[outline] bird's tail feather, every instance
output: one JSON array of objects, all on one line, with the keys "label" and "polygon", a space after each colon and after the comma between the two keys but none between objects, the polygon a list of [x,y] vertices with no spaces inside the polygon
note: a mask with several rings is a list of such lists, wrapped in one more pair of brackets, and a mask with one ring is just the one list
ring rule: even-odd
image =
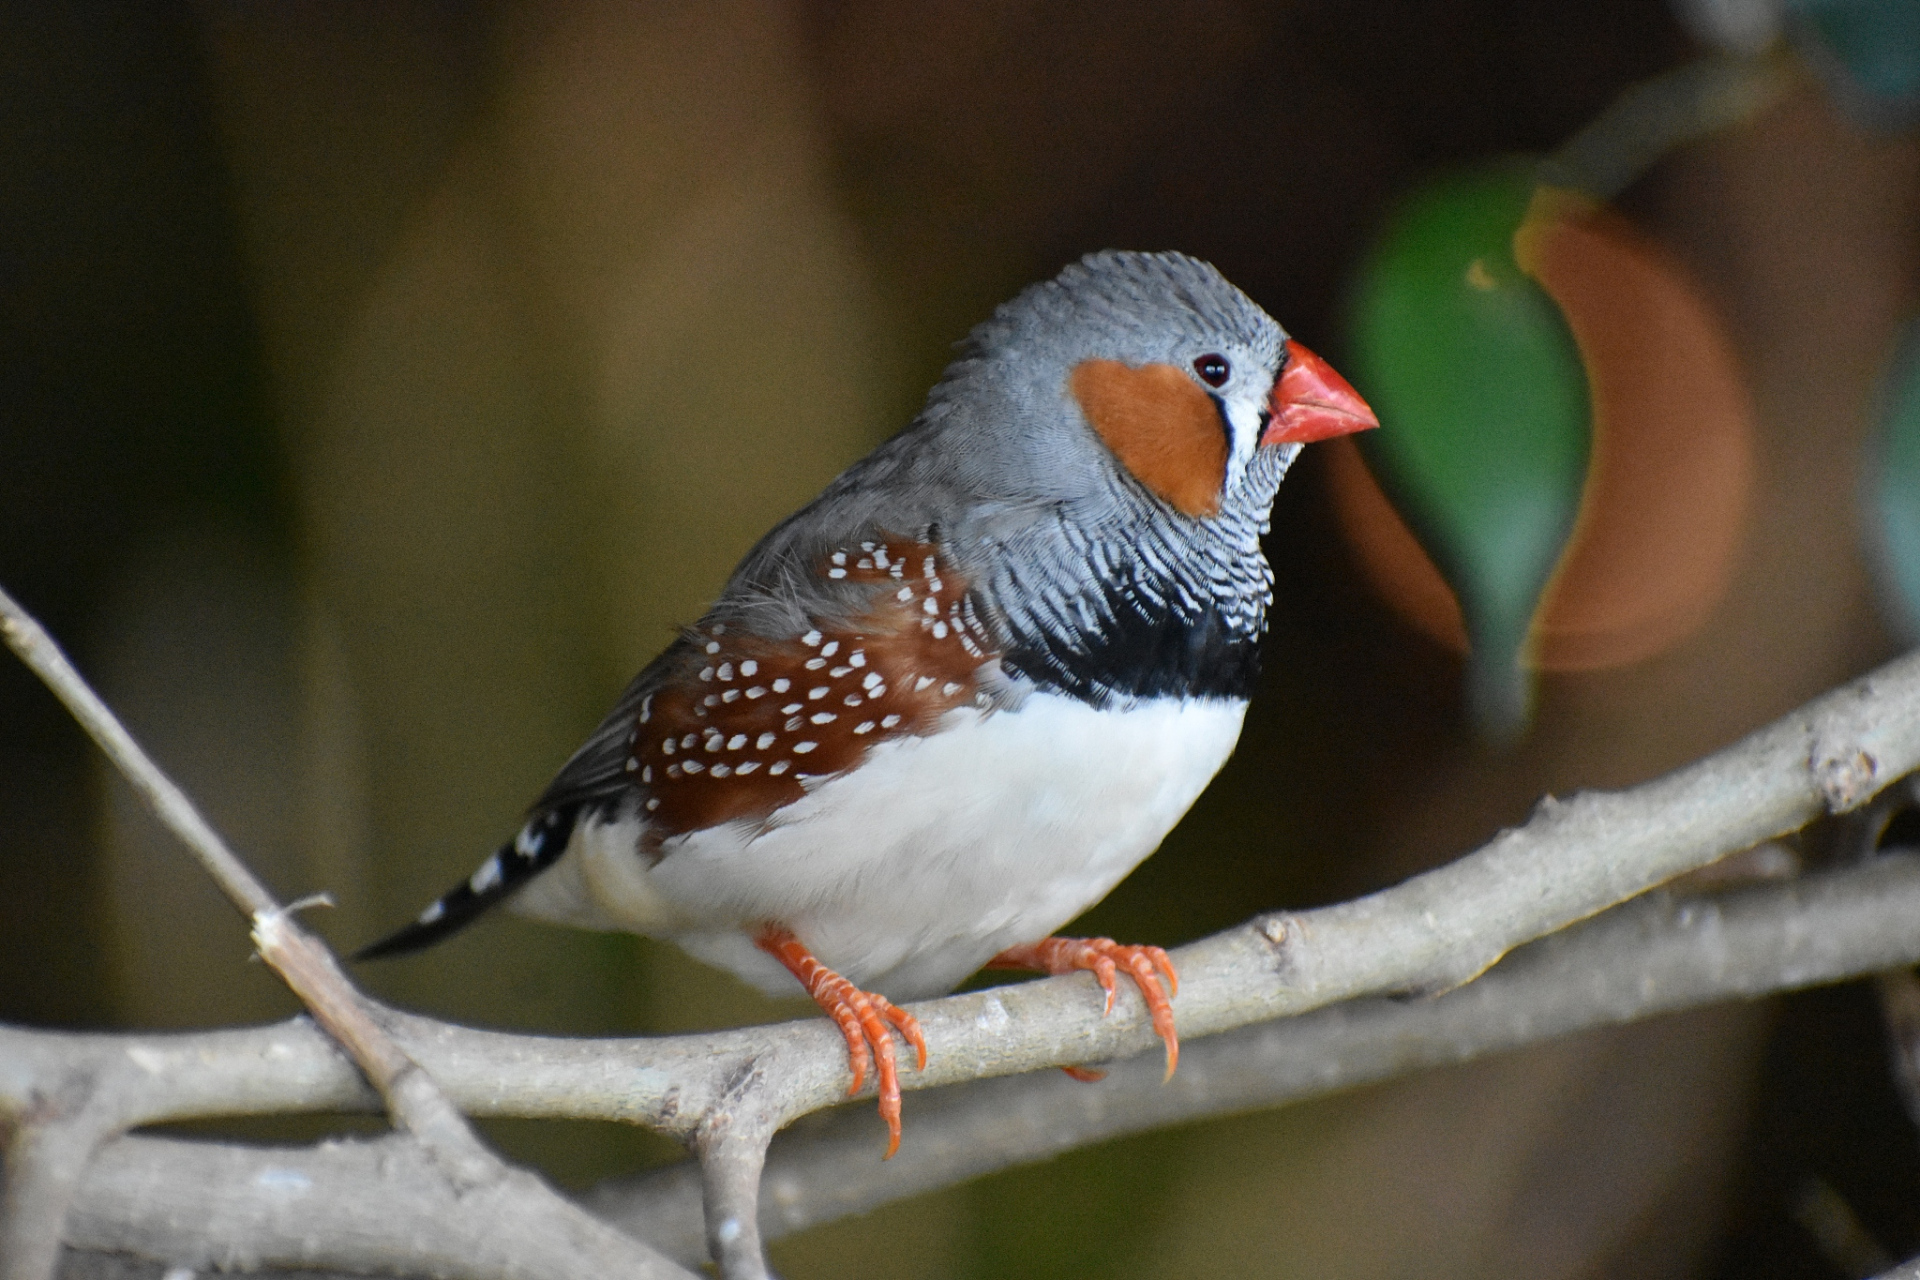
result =
[{"label": "bird's tail feather", "polygon": [[568,845],[580,809],[576,804],[537,813],[530,817],[514,840],[500,847],[467,879],[430,904],[412,923],[356,952],[351,959],[358,961],[406,954],[426,948],[455,933],[557,861]]}]

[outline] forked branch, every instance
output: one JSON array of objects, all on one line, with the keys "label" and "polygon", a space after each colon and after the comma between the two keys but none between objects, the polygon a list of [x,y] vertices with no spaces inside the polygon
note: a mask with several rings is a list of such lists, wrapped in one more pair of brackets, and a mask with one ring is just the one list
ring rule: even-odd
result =
[{"label": "forked branch", "polygon": [[[1609,908],[1677,875],[1796,829],[1823,813],[1847,813],[1920,764],[1920,655],[1910,655],[1814,702],[1718,753],[1636,789],[1543,801],[1529,822],[1454,863],[1357,901],[1309,912],[1271,914],[1173,953],[1183,978],[1176,1012],[1184,1041],[1376,993],[1453,990],[1482,972],[1513,948]],[[757,1202],[768,1138],[795,1119],[842,1101],[845,1056],[835,1031],[819,1020],[700,1036],[634,1041],[555,1041],[471,1031],[379,1009],[351,990],[323,950],[318,989],[340,991],[373,1031],[387,1033],[398,1058],[372,1061],[365,1076],[395,1095],[408,1080],[437,1084],[469,1113],[614,1118],[642,1124],[684,1139],[704,1157],[707,1241],[728,1277],[764,1274],[757,1235],[770,1221]],[[86,1096],[113,1100],[108,1122],[95,1122],[87,1147],[134,1124],[197,1115],[366,1107],[373,1099],[361,1077],[294,1026],[230,1033],[231,1060],[209,1059],[205,1038],[51,1036],[0,1029],[0,1104],[22,1118],[60,1094],[60,1081],[83,1081]],[[1082,974],[930,1002],[914,1007],[933,1050],[927,1069],[902,1076],[909,1090],[1125,1057],[1158,1043],[1138,995],[1125,988],[1112,1017],[1102,1017],[1091,977]],[[1837,977],[1860,969],[1771,970],[1750,955],[1728,989],[1762,990]],[[249,1039],[271,1037],[284,1054],[265,1072]],[[922,1137],[910,1109],[904,1162],[918,1142],[936,1143],[932,1124]],[[1869,968],[1913,959],[1899,949],[1868,958]],[[1742,987],[1749,973],[1775,975],[1759,988]],[[1781,906],[1790,933],[1800,906]],[[276,912],[269,930],[298,927]],[[466,1274],[504,1274],[475,1261]],[[361,1034],[350,1017],[338,1019],[349,1037]],[[218,1075],[230,1086],[216,1093],[205,1082]],[[137,1080],[124,1064],[145,1061]]]}]

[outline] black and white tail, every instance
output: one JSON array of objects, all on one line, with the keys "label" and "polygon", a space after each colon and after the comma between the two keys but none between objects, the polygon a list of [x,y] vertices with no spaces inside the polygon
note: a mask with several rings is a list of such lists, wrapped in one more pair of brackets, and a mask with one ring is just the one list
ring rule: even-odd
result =
[{"label": "black and white tail", "polygon": [[416,920],[389,936],[360,949],[351,959],[357,961],[410,953],[431,946],[458,931],[558,860],[568,845],[580,807],[571,805],[538,813],[527,821],[515,839],[492,854],[467,880],[447,892],[420,913]]}]

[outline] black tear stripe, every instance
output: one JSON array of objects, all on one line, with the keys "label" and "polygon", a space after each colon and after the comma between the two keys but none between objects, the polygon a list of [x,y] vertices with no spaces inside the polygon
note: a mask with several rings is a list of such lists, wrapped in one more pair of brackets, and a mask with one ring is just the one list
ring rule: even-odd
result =
[{"label": "black tear stripe", "polygon": [[1034,635],[1016,640],[1002,656],[1002,666],[1042,688],[1071,695],[1099,706],[1112,701],[1164,697],[1249,700],[1260,675],[1260,636],[1232,626],[1218,608],[1208,608],[1190,620],[1171,608],[1155,608],[1119,584],[1106,583],[1103,625],[1096,629]]},{"label": "black tear stripe", "polygon": [[[422,950],[456,933],[558,860],[566,849],[583,806],[571,805],[539,813],[527,821],[514,841],[501,846],[473,875],[441,896],[412,923],[356,952],[351,959],[358,961],[402,955]],[[476,882],[486,886],[476,891]]]}]

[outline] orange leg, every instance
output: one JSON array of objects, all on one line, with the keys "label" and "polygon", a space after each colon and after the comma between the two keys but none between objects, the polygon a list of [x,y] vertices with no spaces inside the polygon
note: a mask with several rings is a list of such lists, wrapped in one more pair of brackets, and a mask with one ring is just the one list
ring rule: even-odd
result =
[{"label": "orange leg", "polygon": [[[1122,967],[1138,987],[1148,1008],[1153,1028],[1166,1046],[1166,1077],[1170,1079],[1178,1063],[1179,1047],[1169,996],[1178,993],[1178,976],[1165,951],[1157,946],[1122,945],[1104,937],[1084,939],[1052,937],[1001,952],[985,967],[1034,970],[1059,975],[1083,970],[1092,971],[1106,993],[1104,1013],[1111,1014],[1116,994],[1116,974]],[[1102,1073],[1072,1067],[1065,1069],[1077,1079],[1098,1079]],[[1163,992],[1160,978],[1164,977],[1168,990]]]},{"label": "orange leg", "polygon": [[856,1095],[864,1083],[870,1063],[877,1063],[878,1109],[889,1130],[889,1142],[884,1158],[891,1158],[897,1151],[901,1135],[901,1100],[895,1050],[889,1028],[889,1023],[915,1048],[918,1069],[925,1070],[927,1058],[926,1044],[917,1020],[878,994],[863,991],[824,965],[788,930],[768,926],[755,937],[755,944],[781,962],[802,984],[809,995],[838,1026],[846,1042],[852,1077],[848,1095]]}]

